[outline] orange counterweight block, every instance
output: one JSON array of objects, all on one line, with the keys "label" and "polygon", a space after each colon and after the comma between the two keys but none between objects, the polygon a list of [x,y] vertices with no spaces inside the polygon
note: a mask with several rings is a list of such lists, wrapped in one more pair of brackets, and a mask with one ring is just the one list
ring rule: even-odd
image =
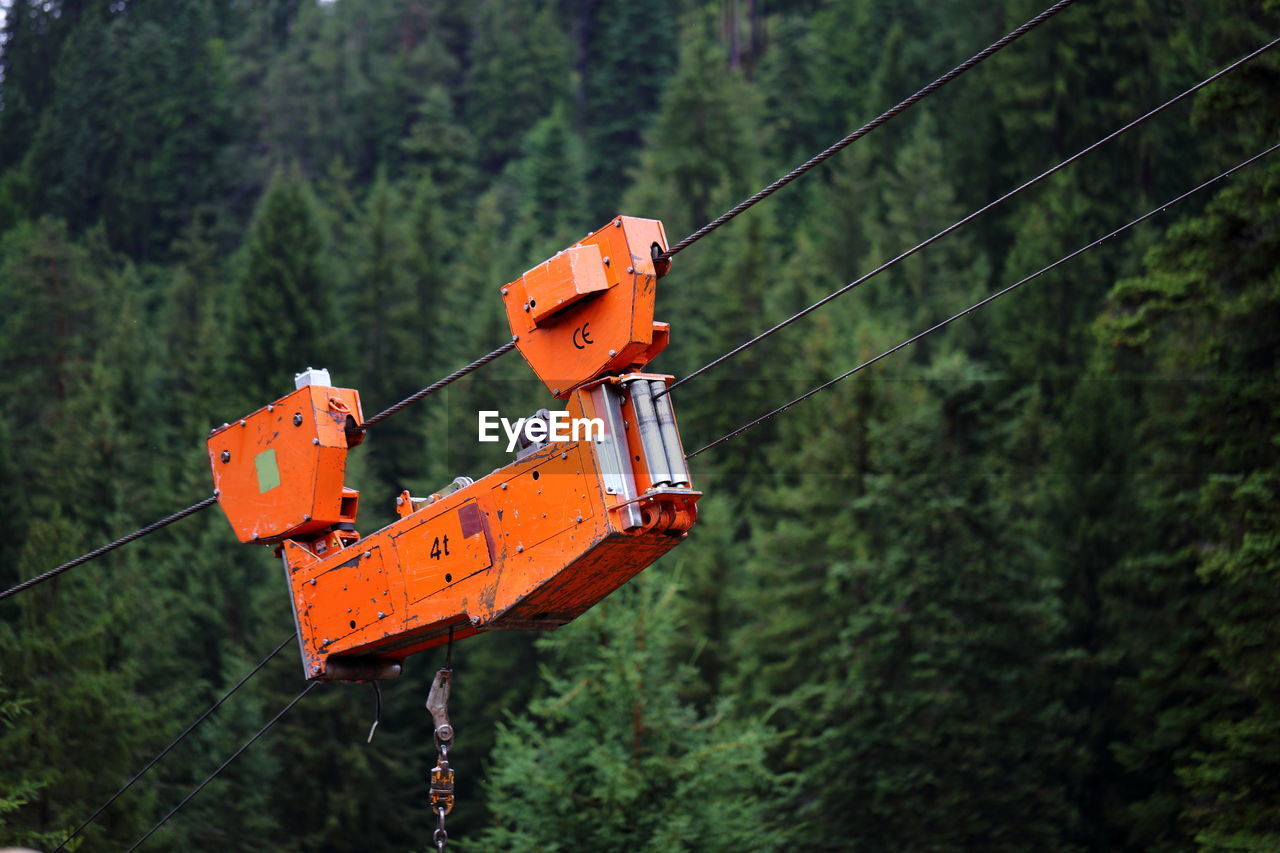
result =
[{"label": "orange counterweight block", "polygon": [[419,500],[405,494],[397,501],[401,519],[338,553],[322,555],[302,543],[286,541],[282,550],[308,679],[345,680],[395,677],[405,656],[486,630],[551,630],[574,619],[680,542],[695,521],[698,491],[692,490],[668,394],[654,400],[669,377],[637,373],[594,381],[572,392],[566,410],[582,429],[568,439],[526,445],[518,460],[473,483],[459,478],[456,490]]},{"label": "orange counterweight block", "polygon": [[286,540],[307,540],[318,552],[360,539],[354,526],[358,508],[358,492],[344,486],[347,450],[364,438],[358,426],[363,422],[359,396],[356,390],[330,387],[327,371],[309,370],[297,376],[298,390],[233,423],[214,430],[206,441],[218,500],[240,542],[273,545]]},{"label": "orange counterweight block", "polygon": [[666,273],[670,262],[655,258],[668,247],[661,221],[621,216],[500,289],[516,347],[553,396],[566,400],[574,389],[607,374],[616,374],[643,367],[665,348],[669,339],[669,325],[653,320],[657,279]]}]

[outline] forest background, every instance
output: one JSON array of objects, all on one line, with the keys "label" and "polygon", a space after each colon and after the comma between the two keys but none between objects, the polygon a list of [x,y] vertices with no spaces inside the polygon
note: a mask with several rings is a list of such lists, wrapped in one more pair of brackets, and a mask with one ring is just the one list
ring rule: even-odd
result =
[{"label": "forest background", "polygon": [[[470,850],[1184,851],[1280,849],[1280,395],[1280,161],[1265,161],[695,462],[703,513],[691,539],[575,623],[549,635],[490,634],[458,644],[453,712],[460,791],[450,837]],[[207,430],[289,392],[294,371],[324,365],[374,412],[508,339],[496,289],[617,213],[660,218],[677,239],[1038,12],[1043,0],[560,0],[556,2],[405,0],[8,0],[0,61],[0,586],[7,586],[208,494]],[[1280,34],[1275,0],[1085,0],[680,256],[660,289],[657,317],[672,322],[672,345],[654,367],[680,376]],[[268,551],[240,546],[213,510],[0,604],[0,841],[48,849],[293,628],[280,568]],[[690,450],[1274,143],[1280,126],[1280,56],[1267,55],[674,395]],[[423,699],[440,655],[423,655],[384,688],[383,722],[370,745],[371,688],[336,684],[313,692],[152,840],[146,850],[427,850],[433,825],[425,794],[434,751]],[[501,449],[474,441],[477,407],[519,416],[551,401],[513,355],[386,423],[352,456],[365,533],[390,521],[401,488],[421,494],[504,463]],[[299,690],[302,678],[291,646],[76,840],[82,850],[123,850]]]}]

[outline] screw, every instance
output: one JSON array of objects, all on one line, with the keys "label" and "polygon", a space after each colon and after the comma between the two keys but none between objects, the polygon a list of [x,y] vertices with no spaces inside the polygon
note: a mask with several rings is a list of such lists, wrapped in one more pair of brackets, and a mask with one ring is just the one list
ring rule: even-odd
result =
[{"label": "screw", "polygon": [[221,454],[221,462],[225,463],[229,462],[231,458],[230,450],[224,450]]},{"label": "screw", "polygon": [[303,421],[303,417],[301,413],[296,413],[293,417],[293,422],[295,426],[301,426]]}]

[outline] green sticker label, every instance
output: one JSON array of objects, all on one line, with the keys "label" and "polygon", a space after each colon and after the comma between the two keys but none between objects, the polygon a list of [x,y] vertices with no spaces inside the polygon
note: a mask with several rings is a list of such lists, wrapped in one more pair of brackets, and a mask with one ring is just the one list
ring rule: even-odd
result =
[{"label": "green sticker label", "polygon": [[276,450],[270,449],[255,455],[255,465],[260,493],[264,493],[279,486],[281,482],[277,461]]}]

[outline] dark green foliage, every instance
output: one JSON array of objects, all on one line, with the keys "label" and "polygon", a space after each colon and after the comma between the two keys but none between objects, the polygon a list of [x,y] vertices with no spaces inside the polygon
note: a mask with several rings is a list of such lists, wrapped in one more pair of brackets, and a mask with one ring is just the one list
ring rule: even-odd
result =
[{"label": "dark green foliage", "polygon": [[[694,462],[702,518],[687,543],[572,625],[539,640],[522,632],[481,635],[455,648],[458,805],[447,821],[452,841],[477,850],[1191,851],[1280,849],[1279,529],[1280,167],[1265,163]],[[292,390],[292,374],[312,364],[360,392],[368,416],[509,339],[497,289],[619,212],[662,219],[673,242],[1038,12],[1042,0],[1018,2],[491,0],[14,0],[6,5],[0,63],[0,573],[4,587],[208,494],[206,432]],[[1079,4],[678,257],[657,302],[673,338],[654,368],[683,374],[881,263],[1275,36],[1280,20],[1274,1]],[[0,604],[0,841],[48,849],[294,627],[276,557],[236,543],[214,510]],[[676,393],[686,450],[692,450],[1274,142],[1280,129],[1276,59],[1267,56]],[[333,684],[314,692],[147,845],[153,850],[425,850],[434,824],[425,801],[434,748],[423,701],[440,653],[410,658],[402,679],[384,685],[383,721],[370,745],[371,688]],[[401,488],[423,494],[506,463],[507,455],[474,439],[476,408],[519,417],[551,402],[514,355],[377,428],[349,462],[366,534],[389,522]],[[124,849],[303,686],[293,645],[85,833],[80,850]]]}]

